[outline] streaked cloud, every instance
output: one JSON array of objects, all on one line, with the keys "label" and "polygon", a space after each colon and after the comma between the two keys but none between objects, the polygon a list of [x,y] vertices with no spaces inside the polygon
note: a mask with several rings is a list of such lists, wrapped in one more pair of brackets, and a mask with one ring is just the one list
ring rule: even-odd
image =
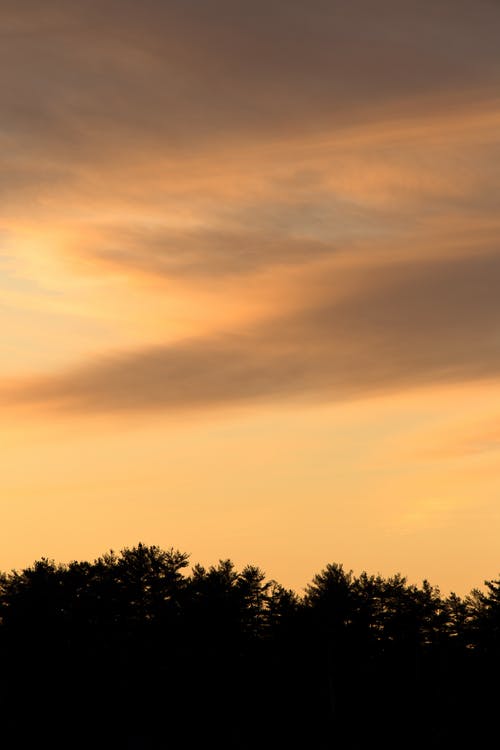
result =
[{"label": "streaked cloud", "polygon": [[264,231],[217,231],[212,229],[192,231],[174,231],[162,228],[129,226],[108,228],[100,232],[88,245],[89,254],[97,260],[116,267],[130,268],[150,274],[172,278],[183,276],[198,278],[246,273],[268,267],[303,263],[334,251],[331,244],[314,238],[302,238]]},{"label": "streaked cloud", "polygon": [[[53,331],[72,329],[75,309],[83,320],[73,366],[57,372],[63,351],[47,357],[47,377],[24,378],[9,396],[77,409],[184,408],[292,396],[340,399],[384,389],[497,375],[493,328],[497,322],[498,197],[500,187],[495,166],[500,156],[499,60],[496,29],[500,11],[493,3],[441,0],[424,10],[419,2],[300,2],[279,0],[247,4],[213,0],[202,5],[181,1],[59,2],[14,4],[8,0],[2,7],[4,64],[0,70],[3,108],[0,186],[4,209],[0,222],[10,274],[2,285],[7,300],[17,299],[17,309],[8,308],[13,333],[23,325],[25,304],[51,315]],[[41,288],[24,304],[16,290],[20,283]],[[117,346],[90,346],[88,341],[110,342],[114,334]],[[77,364],[80,349],[89,361]]]},{"label": "streaked cloud", "polygon": [[171,151],[248,134],[294,132],[313,127],[316,132],[328,123],[362,122],[389,107],[418,97],[495,86],[498,73],[497,34],[498,6],[488,1],[444,0],[425,6],[415,0],[402,4],[396,0],[382,0],[375,6],[365,0],[312,1],[306,5],[296,0],[258,0],[250,5],[226,0],[210,0],[202,5],[182,0],[146,0],[139,5],[131,0],[91,0],[84,5],[56,0],[45,3],[42,11],[35,0],[19,5],[8,0],[2,4],[3,50],[2,82],[5,129],[16,128],[18,138],[30,142],[34,151],[49,146],[51,154],[72,154],[85,162],[97,144],[113,151],[127,141],[136,144],[138,134]]},{"label": "streaked cloud", "polygon": [[[500,259],[496,254],[456,260],[390,264],[334,273],[326,283],[324,275],[312,291],[308,306],[287,316],[226,333],[107,357],[70,371],[21,384],[15,391],[9,390],[7,397],[81,412],[132,409],[186,409],[236,403],[250,399],[265,400],[294,396],[311,397],[338,400],[383,391],[433,384],[496,377],[500,374],[500,351],[498,347],[500,268]],[[352,291],[347,297],[331,301],[329,288],[346,280]]]}]

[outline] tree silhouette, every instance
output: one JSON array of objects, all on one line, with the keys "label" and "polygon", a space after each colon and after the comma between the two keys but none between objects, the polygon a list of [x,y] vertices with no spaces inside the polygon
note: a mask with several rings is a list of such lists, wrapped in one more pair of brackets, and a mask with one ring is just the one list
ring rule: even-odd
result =
[{"label": "tree silhouette", "polygon": [[0,687],[2,736],[7,747],[174,747],[197,748],[211,743],[220,748],[347,748],[455,748],[465,743],[491,747],[496,744],[495,724],[483,718],[494,714],[500,696],[496,678],[500,664],[500,580],[494,579],[462,598],[453,593],[446,597],[426,580],[419,587],[398,574],[386,578],[364,572],[357,576],[333,562],[316,575],[301,596],[268,579],[258,567],[249,564],[240,571],[227,559],[207,568],[197,564],[189,568],[189,556],[181,551],[140,544],[117,552],[111,551],[92,561],[73,561],[65,565],[43,558],[22,570],[0,574]]}]

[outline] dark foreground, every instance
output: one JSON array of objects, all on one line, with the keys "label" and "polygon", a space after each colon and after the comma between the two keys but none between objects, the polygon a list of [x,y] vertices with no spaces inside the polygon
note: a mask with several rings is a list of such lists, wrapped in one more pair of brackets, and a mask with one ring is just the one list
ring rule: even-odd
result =
[{"label": "dark foreground", "polygon": [[340,565],[331,565],[313,579],[303,598],[266,579],[259,569],[249,565],[239,573],[228,560],[208,569],[196,566],[187,574],[188,557],[180,552],[141,545],[94,561],[58,565],[45,559],[20,572],[3,575],[0,584],[1,728],[2,748],[131,748],[257,748],[363,749],[493,747],[499,746],[500,582],[487,582],[485,594],[474,591],[464,600],[454,595],[444,598],[427,581],[417,588],[398,575],[390,578],[346,573]]}]

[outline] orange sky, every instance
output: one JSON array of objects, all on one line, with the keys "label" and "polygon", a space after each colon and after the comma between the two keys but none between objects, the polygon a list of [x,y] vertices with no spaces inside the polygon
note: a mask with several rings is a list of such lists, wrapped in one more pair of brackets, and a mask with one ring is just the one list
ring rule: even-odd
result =
[{"label": "orange sky", "polygon": [[499,5],[488,0],[379,0],[270,0],[253,2],[168,0],[4,1],[1,8],[0,259],[1,569],[24,565],[43,555],[60,559],[90,557],[140,541],[178,547],[205,564],[224,556],[261,565],[269,575],[300,590],[328,561],[386,574],[398,571],[462,593],[500,571],[500,281],[499,220],[500,98]]}]

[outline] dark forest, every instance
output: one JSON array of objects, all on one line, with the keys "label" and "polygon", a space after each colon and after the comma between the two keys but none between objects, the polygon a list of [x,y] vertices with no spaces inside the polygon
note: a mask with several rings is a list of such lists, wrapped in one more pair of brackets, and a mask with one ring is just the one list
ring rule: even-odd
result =
[{"label": "dark forest", "polygon": [[208,568],[192,565],[186,553],[140,544],[117,553],[111,551],[94,561],[59,564],[44,558],[25,569],[1,575],[0,614],[2,736],[8,747],[95,748],[298,748],[454,748],[465,744],[477,747],[495,746],[500,656],[500,581],[491,580],[465,597],[441,595],[438,588],[425,581],[420,585],[410,584],[403,576],[355,575],[338,564],[327,565],[300,595],[267,578],[259,568],[249,564],[239,572],[229,559]]}]

